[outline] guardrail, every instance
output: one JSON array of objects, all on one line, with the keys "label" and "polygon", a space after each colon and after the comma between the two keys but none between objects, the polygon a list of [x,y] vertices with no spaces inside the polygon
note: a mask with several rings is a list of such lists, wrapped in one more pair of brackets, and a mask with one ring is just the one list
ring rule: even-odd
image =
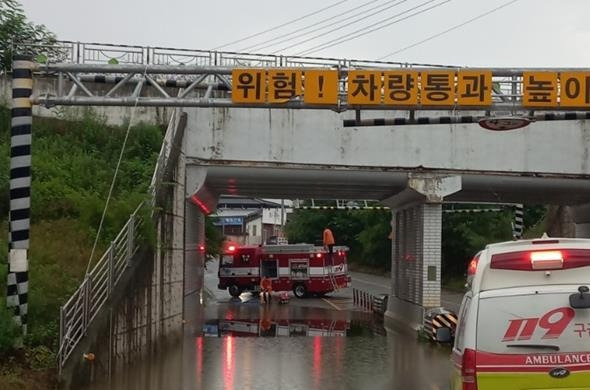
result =
[{"label": "guardrail", "polygon": [[413,66],[428,67],[450,67],[449,65],[377,61],[352,59],[274,55],[252,53],[159,47],[117,44],[93,43],[69,41],[57,41],[52,45],[46,45],[35,43],[20,43],[12,45],[13,51],[22,54],[43,54],[48,62],[54,63],[58,62],[80,64],[108,64],[106,63],[145,65],[176,65],[199,66],[239,67],[309,67],[376,68],[409,67]]},{"label": "guardrail", "polygon": [[134,255],[138,252],[141,236],[141,228],[143,221],[139,215],[143,203],[134,212],[101,258],[86,276],[80,286],[67,302],[60,308],[60,347],[58,353],[58,364],[60,373],[66,362],[79,343],[86,334],[91,323],[97,316],[104,305],[109,301],[116,286]]},{"label": "guardrail", "polygon": [[361,308],[366,311],[373,311],[373,302],[374,296],[367,292],[353,287],[353,305]]}]

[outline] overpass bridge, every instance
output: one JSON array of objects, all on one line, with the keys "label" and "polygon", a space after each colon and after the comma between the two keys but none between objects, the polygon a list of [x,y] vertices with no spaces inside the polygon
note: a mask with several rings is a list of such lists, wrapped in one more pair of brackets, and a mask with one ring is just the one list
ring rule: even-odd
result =
[{"label": "overpass bridge", "polygon": [[[414,325],[421,322],[423,309],[440,305],[441,212],[443,202],[535,203],[578,206],[579,235],[590,233],[589,197],[590,193],[590,128],[586,119],[590,106],[579,89],[590,76],[590,69],[468,69],[451,67],[302,58],[194,51],[178,51],[159,58],[154,48],[141,48],[153,58],[182,59],[184,65],[151,62],[128,47],[105,46],[100,50],[65,44],[56,56],[66,62],[37,64],[24,57],[15,60],[13,72],[13,126],[11,180],[11,278],[27,273],[28,219],[28,186],[30,179],[26,149],[30,143],[31,105],[175,106],[154,177],[153,188],[156,205],[166,205],[157,222],[159,244],[155,267],[169,270],[158,278],[185,289],[170,288],[166,300],[174,309],[159,311],[154,320],[149,312],[141,321],[159,321],[179,315],[183,309],[178,302],[196,300],[192,292],[202,284],[204,254],[197,249],[204,241],[204,216],[214,210],[221,194],[282,198],[374,199],[391,208],[393,229],[392,290],[387,316]],[[387,103],[385,79],[400,75],[416,82],[404,92],[420,94],[420,102],[402,105]],[[294,86],[290,96],[276,100],[268,98],[272,72],[287,73]],[[451,83],[444,102],[428,101],[428,83],[442,78]],[[380,99],[355,101],[354,87],[377,79],[379,87],[371,89]],[[475,80],[486,87],[474,102],[452,91],[468,92],[466,80]],[[32,88],[31,76],[52,80],[45,91]],[[110,51],[121,61],[109,61],[92,55]],[[512,131],[489,131],[478,124],[500,130],[509,126],[528,126]],[[174,182],[174,186],[160,187],[161,181]],[[263,80],[256,84],[249,85],[245,80]],[[19,297],[27,292],[13,288]],[[20,302],[21,314],[27,310]]]}]

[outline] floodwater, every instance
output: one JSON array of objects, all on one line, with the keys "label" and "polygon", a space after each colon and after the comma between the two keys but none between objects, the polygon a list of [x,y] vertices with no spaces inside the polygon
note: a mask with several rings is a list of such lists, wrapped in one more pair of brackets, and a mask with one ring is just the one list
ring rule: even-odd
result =
[{"label": "floodwater", "polygon": [[110,386],[94,386],[93,389],[135,389],[139,390],[182,389],[200,390],[275,389],[327,390],[338,389],[447,389],[450,369],[449,348],[417,341],[414,336],[385,330],[379,325],[379,319],[365,313],[333,313],[328,310],[300,307],[273,309],[261,309],[253,305],[242,305],[237,309],[231,305],[217,308],[217,312],[226,314],[219,319],[210,319],[203,322],[202,330],[161,350],[151,358],[136,363],[123,371],[116,373]]},{"label": "floodwater", "polygon": [[[448,389],[450,369],[450,347],[419,341],[414,334],[384,329],[382,317],[361,310],[353,305],[351,289],[345,289],[324,298],[292,299],[286,306],[275,301],[266,305],[260,304],[257,297],[245,292],[239,299],[231,299],[225,291],[216,290],[217,277],[215,269],[209,269],[204,276],[205,287],[204,294],[195,294],[185,297],[185,316],[183,336],[173,341],[168,339],[165,346],[160,345],[152,356],[137,360],[123,367],[115,362],[110,383],[92,385],[91,390],[260,390],[273,389],[330,390],[378,390],[382,389],[421,390]],[[368,283],[365,287],[379,287],[379,282],[366,275],[358,278]],[[384,292],[389,289],[389,280],[384,280]]]}]

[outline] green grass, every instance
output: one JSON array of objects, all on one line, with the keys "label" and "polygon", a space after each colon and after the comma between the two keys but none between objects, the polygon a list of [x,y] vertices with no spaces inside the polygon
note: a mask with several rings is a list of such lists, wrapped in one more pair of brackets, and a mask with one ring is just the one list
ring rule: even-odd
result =
[{"label": "green grass", "polygon": [[[34,118],[32,154],[32,199],[29,262],[29,334],[17,343],[11,316],[0,303],[0,388],[23,388],[27,389],[46,388],[34,385],[34,381],[55,379],[49,368],[55,366],[55,354],[58,348],[59,309],[79,285],[83,278],[127,127],[106,126],[103,119],[88,114],[82,120],[74,121]],[[156,126],[140,124],[132,128],[115,187],[94,257],[95,263],[134,210],[147,196],[147,191],[162,139],[163,129]],[[8,109],[0,108],[0,248],[7,248],[7,226],[9,183],[9,151],[10,113]],[[5,303],[7,263],[7,249],[1,249],[0,257],[0,300]],[[30,374],[41,370],[43,374]]]}]

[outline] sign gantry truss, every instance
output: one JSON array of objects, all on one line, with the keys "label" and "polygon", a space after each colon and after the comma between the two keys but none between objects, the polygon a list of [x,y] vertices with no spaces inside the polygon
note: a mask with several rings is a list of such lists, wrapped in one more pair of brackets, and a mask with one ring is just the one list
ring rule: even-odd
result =
[{"label": "sign gantry truss", "polygon": [[40,53],[43,60],[35,68],[37,75],[57,77],[56,90],[34,92],[33,103],[48,106],[58,105],[228,107],[327,109],[339,112],[349,110],[441,110],[482,111],[482,115],[517,114],[533,117],[534,111],[590,111],[590,69],[559,69],[471,68],[437,65],[256,54],[61,41],[49,47],[21,44],[12,50],[21,52]]},{"label": "sign gantry truss", "polygon": [[[238,68],[206,66],[78,64],[38,64],[35,69],[38,74],[56,76],[58,80],[56,91],[38,94],[33,97],[33,103],[48,106],[63,105],[225,107],[289,108],[300,109],[329,109],[339,111],[362,109],[433,110],[477,110],[511,112],[520,111],[590,111],[590,70],[572,69],[498,69],[448,68],[371,69],[273,68]],[[109,88],[96,88],[96,84],[112,84]]]}]

